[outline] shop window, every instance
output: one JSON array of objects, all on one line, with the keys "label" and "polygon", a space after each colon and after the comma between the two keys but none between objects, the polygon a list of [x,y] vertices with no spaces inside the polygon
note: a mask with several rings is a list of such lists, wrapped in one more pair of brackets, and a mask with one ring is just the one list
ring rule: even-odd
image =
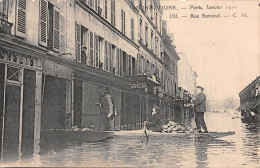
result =
[{"label": "shop window", "polygon": [[7,81],[14,82],[22,83],[22,68],[18,68],[9,66],[7,66],[7,77],[6,75]]},{"label": "shop window", "polygon": [[51,50],[53,50],[57,52],[59,52],[60,48],[60,12],[58,8],[52,4],[45,0],[41,0],[40,3],[40,21],[39,44],[46,47]]}]

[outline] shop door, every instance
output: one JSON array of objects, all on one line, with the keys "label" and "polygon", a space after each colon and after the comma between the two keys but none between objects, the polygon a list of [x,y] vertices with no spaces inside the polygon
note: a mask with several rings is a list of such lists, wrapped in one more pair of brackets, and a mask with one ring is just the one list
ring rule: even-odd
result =
[{"label": "shop door", "polygon": [[3,123],[2,142],[3,143],[2,150],[2,155],[3,159],[7,158],[9,159],[16,158],[18,157],[21,146],[21,128],[22,100],[22,88],[23,90],[22,81],[22,75],[23,69],[21,68],[12,67],[6,66],[5,90],[4,107]]},{"label": "shop door", "polygon": [[20,114],[21,94],[21,86],[10,85],[6,85],[5,109],[4,126],[3,147],[3,158],[5,158],[5,156],[12,157],[16,157],[18,156],[19,144],[19,138],[20,118]]}]

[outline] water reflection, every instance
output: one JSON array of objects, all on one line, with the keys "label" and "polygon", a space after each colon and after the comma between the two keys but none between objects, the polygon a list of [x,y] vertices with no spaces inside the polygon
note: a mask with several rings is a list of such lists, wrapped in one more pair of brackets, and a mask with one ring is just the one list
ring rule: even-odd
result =
[{"label": "water reflection", "polygon": [[206,114],[205,119],[209,130],[214,131],[236,131],[235,135],[230,136],[219,139],[208,139],[198,138],[200,139],[178,137],[163,135],[149,135],[149,141],[142,142],[142,135],[138,136],[125,135],[117,136],[112,139],[108,139],[102,142],[94,143],[72,142],[70,143],[66,142],[52,143],[54,142],[42,143],[41,142],[40,151],[37,155],[30,156],[32,155],[31,149],[27,154],[23,153],[21,158],[18,162],[11,164],[7,164],[10,166],[30,166],[34,165],[39,166],[101,166],[110,167],[108,166],[152,167],[156,167],[160,166],[165,167],[246,167],[259,167],[259,126],[252,127],[245,123],[241,123],[240,118],[232,119],[230,115],[216,114]]}]

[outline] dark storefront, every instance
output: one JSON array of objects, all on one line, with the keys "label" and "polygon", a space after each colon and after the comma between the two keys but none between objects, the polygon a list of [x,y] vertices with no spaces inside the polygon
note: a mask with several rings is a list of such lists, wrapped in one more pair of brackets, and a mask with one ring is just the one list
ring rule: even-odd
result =
[{"label": "dark storefront", "polygon": [[39,133],[35,133],[35,129],[39,123],[35,115],[40,114],[39,105],[41,88],[36,85],[41,81],[42,58],[34,57],[39,54],[34,54],[24,49],[20,48],[15,45],[10,46],[6,41],[5,44],[0,46],[0,106],[1,124],[0,129],[1,133],[1,144],[2,158],[16,158],[22,154],[25,157],[33,154],[34,143],[39,139]]}]

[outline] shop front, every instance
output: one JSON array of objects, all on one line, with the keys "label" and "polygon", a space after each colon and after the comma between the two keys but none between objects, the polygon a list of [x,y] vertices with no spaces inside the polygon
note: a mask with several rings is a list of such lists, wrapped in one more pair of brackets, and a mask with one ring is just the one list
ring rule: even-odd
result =
[{"label": "shop front", "polygon": [[23,153],[23,156],[32,155],[34,146],[40,136],[40,132],[37,132],[40,122],[38,117],[41,112],[41,93],[42,71],[42,61],[41,54],[27,51],[13,45],[12,46],[5,43],[4,45],[0,45],[0,108],[1,122],[0,126],[1,136],[1,158],[16,158]]}]

